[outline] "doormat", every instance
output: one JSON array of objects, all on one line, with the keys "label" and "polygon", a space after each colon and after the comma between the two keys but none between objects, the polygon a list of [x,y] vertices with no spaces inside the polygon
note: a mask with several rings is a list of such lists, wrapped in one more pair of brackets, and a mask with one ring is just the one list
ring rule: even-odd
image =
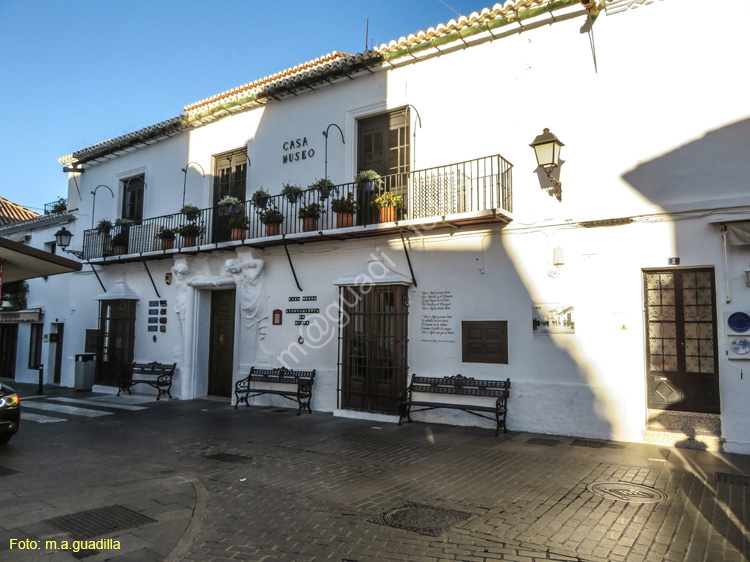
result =
[{"label": "doormat", "polygon": [[400,506],[368,520],[371,522],[434,537],[438,536],[444,531],[459,522],[469,517],[471,514],[454,510],[439,508],[408,502]]},{"label": "doormat", "polygon": [[570,444],[573,446],[578,446],[592,448],[601,448],[620,449],[624,449],[625,446],[614,443],[607,441],[596,440],[576,439]]},{"label": "doormat", "polygon": [[554,446],[562,442],[554,439],[540,438],[532,438],[524,442],[529,444],[549,446]]},{"label": "doormat", "polygon": [[80,512],[47,520],[46,522],[69,535],[76,540],[85,540],[119,531],[137,527],[150,523],[155,523],[156,520],[119,505],[113,505],[105,507]]},{"label": "doormat", "polygon": [[218,453],[210,455],[203,456],[208,459],[215,460],[223,462],[235,463],[242,462],[250,460],[250,457],[242,455],[226,453]]},{"label": "doormat", "polygon": [[715,481],[719,483],[725,483],[744,486],[750,486],[750,477],[743,475],[732,474],[728,473],[716,472],[715,475]]},{"label": "doormat", "polygon": [[604,498],[631,503],[657,503],[667,498],[667,495],[662,491],[643,485],[626,482],[599,482],[587,484],[587,490]]}]

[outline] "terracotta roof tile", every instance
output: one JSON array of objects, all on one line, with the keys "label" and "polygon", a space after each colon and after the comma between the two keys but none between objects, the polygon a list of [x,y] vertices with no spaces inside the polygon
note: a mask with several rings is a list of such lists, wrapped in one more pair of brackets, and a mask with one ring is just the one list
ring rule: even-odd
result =
[{"label": "terracotta roof tile", "polygon": [[32,219],[41,215],[14,203],[0,196],[0,226],[3,226],[31,219]]}]

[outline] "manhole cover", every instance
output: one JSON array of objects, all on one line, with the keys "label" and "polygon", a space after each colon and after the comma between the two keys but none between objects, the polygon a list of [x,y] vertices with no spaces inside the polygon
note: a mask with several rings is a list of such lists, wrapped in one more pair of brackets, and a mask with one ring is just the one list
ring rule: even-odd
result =
[{"label": "manhole cover", "polygon": [[579,439],[575,439],[571,444],[572,446],[576,446],[592,448],[601,448],[622,449],[625,447],[608,441],[594,440]]},{"label": "manhole cover", "polygon": [[654,503],[659,502],[667,498],[666,494],[657,489],[642,485],[625,482],[598,482],[587,485],[587,489],[593,493],[608,499],[633,503]]},{"label": "manhole cover", "polygon": [[470,513],[428,506],[408,502],[400,506],[368,520],[368,521],[425,535],[437,537],[445,530],[470,516]]},{"label": "manhole cover", "polygon": [[555,446],[561,442],[558,440],[543,438],[532,438],[526,441],[526,443],[529,444],[549,446]]},{"label": "manhole cover", "polygon": [[243,455],[224,453],[217,453],[210,455],[205,455],[205,458],[225,462],[234,463],[246,461],[251,458]]},{"label": "manhole cover", "polygon": [[156,522],[156,520],[118,505],[104,507],[72,514],[51,519],[47,522],[77,540],[89,539],[117,531],[133,528],[149,523]]},{"label": "manhole cover", "polygon": [[728,473],[716,472],[715,477],[716,482],[723,483],[745,486],[750,486],[750,477],[743,475],[732,474]]}]

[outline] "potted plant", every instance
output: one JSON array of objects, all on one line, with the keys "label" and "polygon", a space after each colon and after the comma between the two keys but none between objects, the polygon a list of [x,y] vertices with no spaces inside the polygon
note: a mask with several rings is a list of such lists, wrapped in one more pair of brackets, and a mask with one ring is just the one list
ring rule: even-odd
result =
[{"label": "potted plant", "polygon": [[127,235],[132,224],[133,226],[133,221],[129,219],[125,218],[119,218],[115,220],[114,225],[115,228],[119,228],[119,233],[123,233]]},{"label": "potted plant", "polygon": [[358,187],[363,187],[365,191],[374,191],[376,187],[380,190],[382,188],[383,182],[382,178],[378,173],[373,170],[362,170],[355,176],[354,180]]},{"label": "potted plant", "polygon": [[174,241],[176,234],[175,230],[166,228],[162,226],[156,235],[156,238],[161,240],[161,249],[163,250],[172,249],[174,246]]},{"label": "potted plant", "polygon": [[189,221],[193,222],[197,220],[200,215],[200,209],[196,206],[191,204],[187,204],[182,207],[180,211]]},{"label": "potted plant", "polygon": [[314,182],[314,183],[309,186],[310,189],[317,189],[319,193],[321,200],[327,199],[330,193],[338,190],[335,186],[332,181],[326,178],[324,178]]},{"label": "potted plant", "polygon": [[128,232],[120,232],[112,238],[113,249],[114,255],[122,255],[127,253],[128,243]]},{"label": "potted plant", "polygon": [[324,211],[322,207],[319,203],[311,203],[301,207],[298,213],[299,218],[303,219],[303,231],[308,232],[316,230],[318,227],[318,221],[321,215]]},{"label": "potted plant", "polygon": [[245,233],[249,226],[249,218],[245,215],[241,213],[235,213],[230,216],[229,221],[229,226],[231,230],[231,240],[236,241],[245,239]]},{"label": "potted plant", "polygon": [[224,196],[217,204],[217,206],[226,208],[226,214],[231,214],[237,211],[238,207],[242,204],[241,200],[236,197],[232,196]]},{"label": "potted plant", "polygon": [[346,197],[336,198],[331,201],[331,208],[337,215],[337,228],[353,227],[353,216],[357,211],[359,207],[358,203],[354,200],[352,191]]},{"label": "potted plant", "polygon": [[285,197],[290,203],[295,204],[302,193],[302,190],[299,186],[287,183],[282,186],[281,195]]},{"label": "potted plant", "polygon": [[101,234],[106,235],[110,234],[111,230],[112,230],[113,226],[112,222],[107,219],[101,219],[97,225],[96,230]]},{"label": "potted plant", "polygon": [[187,223],[189,224],[184,224],[177,228],[177,233],[179,233],[182,238],[182,247],[189,247],[196,246],[196,241],[197,237],[201,234],[201,228],[197,225],[193,223]]},{"label": "potted plant", "polygon": [[264,225],[266,225],[266,235],[271,236],[280,235],[280,226],[284,219],[284,216],[277,208],[273,207],[260,214],[260,218]]},{"label": "potted plant", "polygon": [[270,197],[270,193],[268,192],[261,186],[259,189],[254,192],[251,198],[252,203],[258,208],[265,209],[267,205],[268,201]]},{"label": "potted plant", "polygon": [[65,199],[61,198],[53,205],[52,210],[52,212],[57,213],[63,212],[67,210],[67,202]]},{"label": "potted plant", "polygon": [[387,191],[383,191],[373,200],[373,204],[380,209],[380,222],[392,222],[396,221],[396,209],[402,207],[402,196],[393,194],[393,192]]}]

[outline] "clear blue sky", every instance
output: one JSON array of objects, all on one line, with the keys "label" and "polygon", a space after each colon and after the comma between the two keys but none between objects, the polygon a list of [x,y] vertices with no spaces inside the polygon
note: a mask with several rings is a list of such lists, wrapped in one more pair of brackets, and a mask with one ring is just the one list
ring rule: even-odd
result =
[{"label": "clear blue sky", "polygon": [[350,54],[364,51],[366,23],[369,17],[369,47],[410,34],[494,4],[481,0],[388,0],[284,1],[226,0],[219,2],[184,0],[0,0],[0,152],[4,159],[0,196],[40,212],[43,205],[67,194],[65,177],[57,158],[96,143],[177,116],[187,104],[337,50]]}]

